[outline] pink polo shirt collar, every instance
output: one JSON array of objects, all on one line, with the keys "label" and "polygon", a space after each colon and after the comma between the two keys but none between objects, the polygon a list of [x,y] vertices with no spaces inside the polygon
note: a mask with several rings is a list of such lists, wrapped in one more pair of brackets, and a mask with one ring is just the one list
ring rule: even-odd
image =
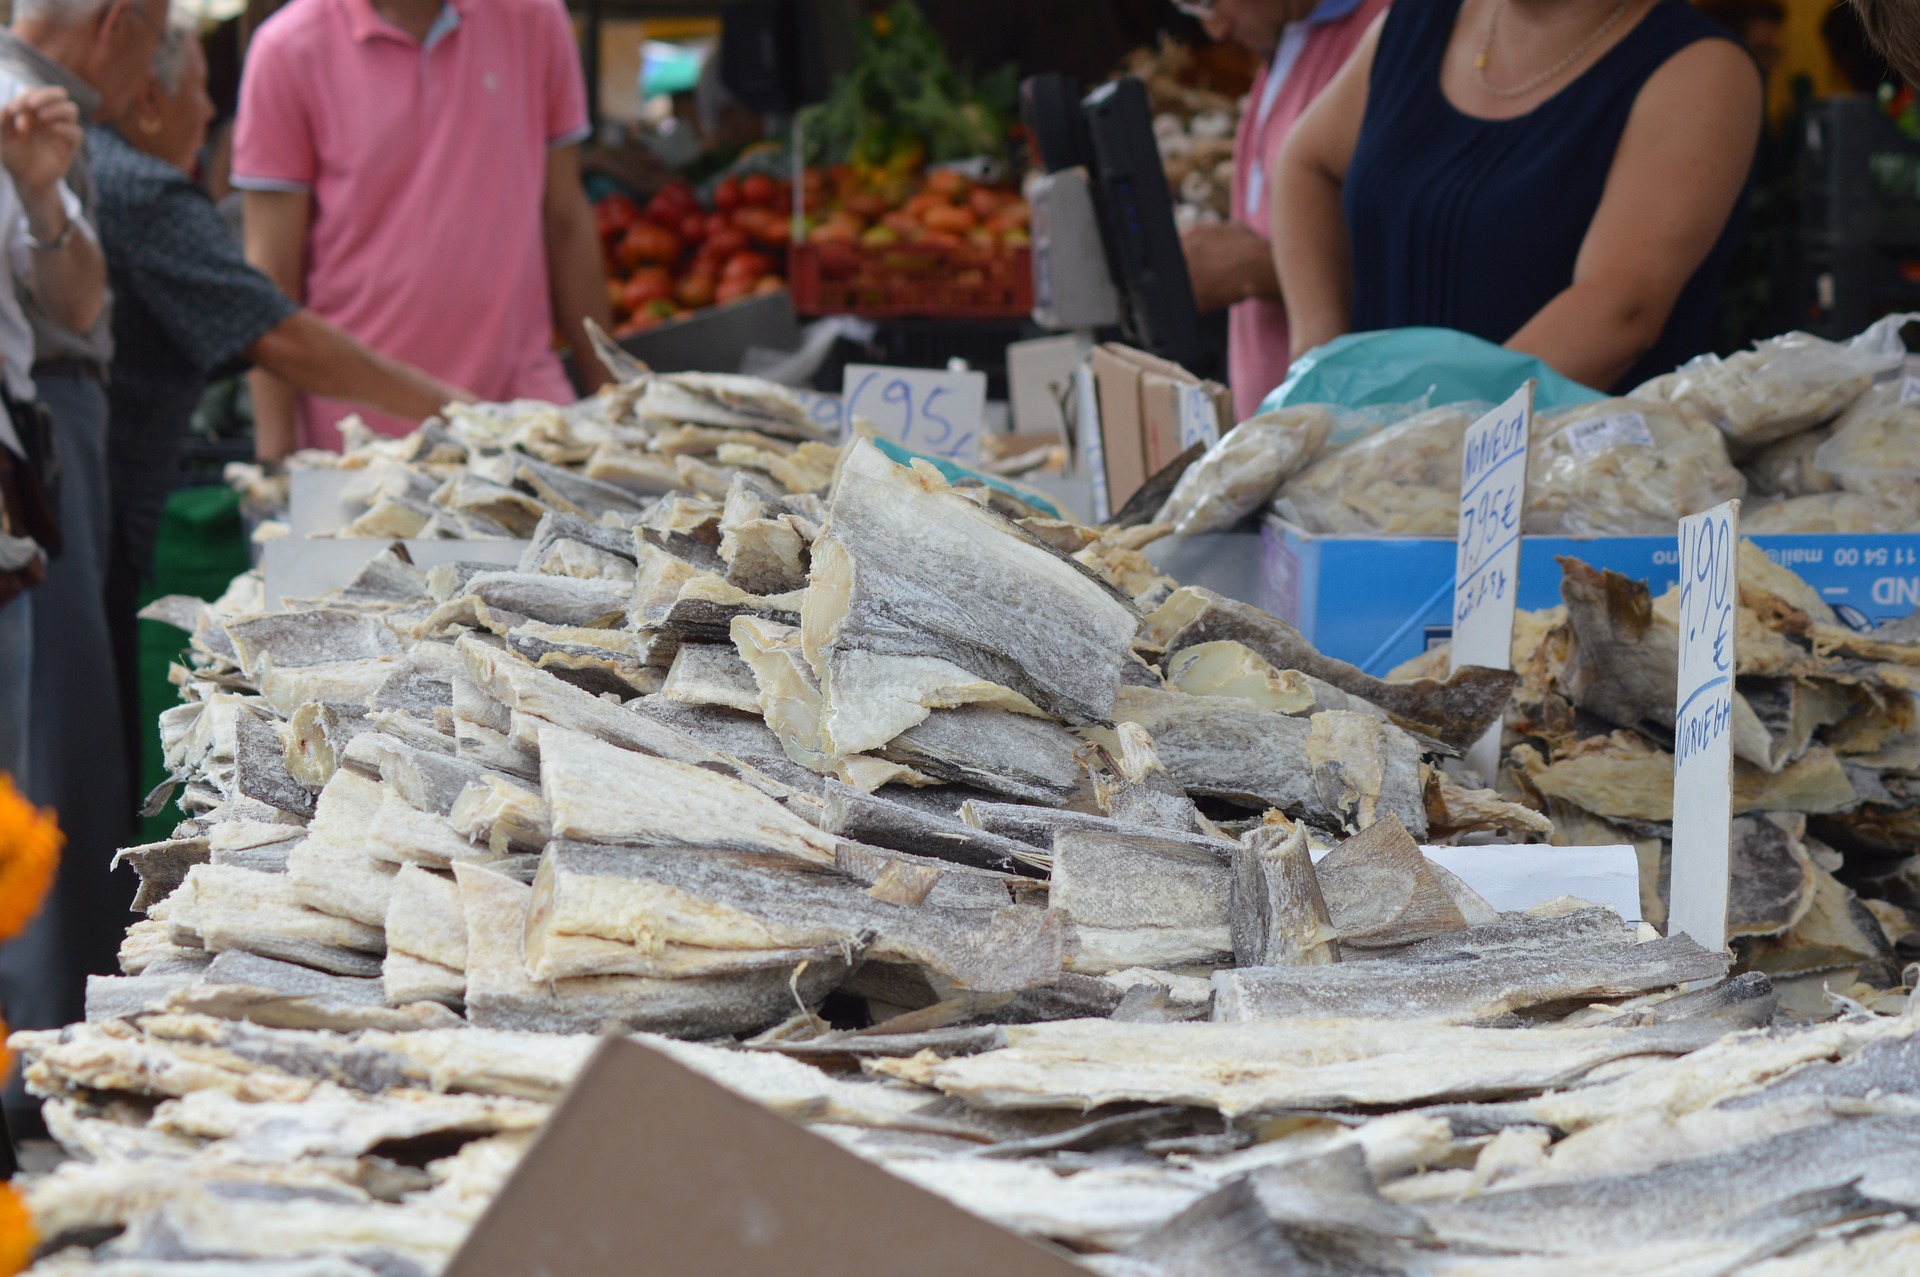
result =
[{"label": "pink polo shirt collar", "polygon": [[424,41],[416,41],[412,36],[379,15],[370,0],[334,0],[346,17],[351,36],[358,42],[384,38],[408,44],[416,44],[424,50],[429,50],[443,38],[458,28],[470,0],[442,0],[442,6]]}]

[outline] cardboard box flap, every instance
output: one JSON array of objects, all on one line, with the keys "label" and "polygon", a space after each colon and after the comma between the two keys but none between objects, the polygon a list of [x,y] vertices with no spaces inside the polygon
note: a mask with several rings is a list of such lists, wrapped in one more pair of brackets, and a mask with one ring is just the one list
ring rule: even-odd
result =
[{"label": "cardboard box flap", "polygon": [[609,1273],[646,1272],[688,1277],[844,1277],[848,1274],[914,1274],[918,1277],[1085,1277],[1085,1270],[1057,1252],[1014,1235],[870,1163],[634,1040],[614,1037],[602,1042],[517,1169],[446,1269],[446,1277],[605,1277]]},{"label": "cardboard box flap", "polygon": [[1097,390],[1106,485],[1112,509],[1118,510],[1147,479],[1140,397],[1141,368],[1115,352],[1126,348],[1109,343],[1091,350],[1089,358]]},{"label": "cardboard box flap", "polygon": [[1118,342],[1105,342],[1101,347],[1116,358],[1132,365],[1143,373],[1155,373],[1187,383],[1195,383],[1201,379],[1178,363]]}]

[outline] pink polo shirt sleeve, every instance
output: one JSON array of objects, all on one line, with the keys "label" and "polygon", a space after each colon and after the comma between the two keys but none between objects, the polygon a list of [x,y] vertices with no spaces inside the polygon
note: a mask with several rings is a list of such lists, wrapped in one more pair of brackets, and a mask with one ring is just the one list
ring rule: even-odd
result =
[{"label": "pink polo shirt sleeve", "polygon": [[270,22],[260,30],[246,58],[234,132],[232,170],[234,184],[243,188],[273,190],[311,191],[318,172],[311,117],[308,83],[285,41],[274,38],[277,33]]},{"label": "pink polo shirt sleeve", "polygon": [[591,135],[585,84],[578,47],[567,11],[558,0],[541,5],[545,19],[539,27],[544,46],[546,134],[552,147],[582,142]]}]

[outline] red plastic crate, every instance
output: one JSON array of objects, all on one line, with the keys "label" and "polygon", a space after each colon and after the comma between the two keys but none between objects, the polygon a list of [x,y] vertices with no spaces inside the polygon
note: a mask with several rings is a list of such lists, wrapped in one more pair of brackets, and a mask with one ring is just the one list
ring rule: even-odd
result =
[{"label": "red plastic crate", "polygon": [[793,246],[789,253],[789,285],[796,313],[807,316],[846,314],[878,319],[917,317],[942,319],[1025,318],[1034,308],[1030,249],[988,250],[971,245],[949,246],[899,245],[806,244]]}]

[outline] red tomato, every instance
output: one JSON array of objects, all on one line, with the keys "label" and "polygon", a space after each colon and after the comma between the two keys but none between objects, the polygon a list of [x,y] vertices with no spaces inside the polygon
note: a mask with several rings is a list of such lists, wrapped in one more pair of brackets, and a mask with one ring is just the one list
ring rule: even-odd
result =
[{"label": "red tomato", "polygon": [[887,202],[880,196],[868,193],[860,193],[847,196],[842,205],[844,210],[866,221],[874,221],[884,216],[890,211]]},{"label": "red tomato", "polygon": [[681,239],[686,244],[696,244],[706,237],[707,216],[697,211],[684,213],[677,228]]},{"label": "red tomato", "polygon": [[616,193],[601,200],[595,207],[596,225],[603,239],[616,237],[640,219],[641,213],[637,204],[627,196]]},{"label": "red tomato", "polygon": [[620,243],[617,255],[622,265],[631,268],[641,263],[670,263],[680,255],[680,244],[674,233],[650,221],[644,221],[630,228]]},{"label": "red tomato", "polygon": [[707,237],[703,247],[709,249],[716,258],[723,261],[749,248],[750,240],[746,232],[735,226],[729,225]]},{"label": "red tomato", "polygon": [[740,183],[741,203],[761,207],[770,206],[774,201],[776,189],[773,179],[762,173],[755,173],[743,178]]},{"label": "red tomato", "polygon": [[672,298],[674,287],[672,276],[664,267],[642,267],[623,287],[623,300],[628,311],[638,312],[652,302]]},{"label": "red tomato", "polygon": [[713,304],[716,293],[716,285],[713,276],[700,272],[693,272],[681,278],[675,290],[676,300],[689,309],[696,309]]},{"label": "red tomato", "polygon": [[720,277],[723,283],[732,280],[756,281],[771,272],[772,263],[768,257],[758,252],[747,251],[739,253],[727,260]]},{"label": "red tomato", "polygon": [[983,222],[992,217],[1000,208],[1006,199],[1001,193],[987,187],[977,187],[969,195],[968,204],[976,218]]},{"label": "red tomato", "polygon": [[723,231],[733,229],[733,223],[731,218],[727,213],[715,213],[707,215],[705,223],[703,238],[710,239]]},{"label": "red tomato", "polygon": [[777,275],[769,275],[762,278],[755,284],[753,291],[754,296],[765,295],[785,290],[786,286],[786,280]]},{"label": "red tomato", "polygon": [[723,280],[717,288],[714,295],[714,304],[725,305],[752,295],[755,283],[746,279]]},{"label": "red tomato", "polygon": [[729,177],[721,180],[715,185],[713,192],[713,201],[715,208],[723,212],[729,212],[739,207],[742,202],[742,194],[740,182],[736,178]]}]

